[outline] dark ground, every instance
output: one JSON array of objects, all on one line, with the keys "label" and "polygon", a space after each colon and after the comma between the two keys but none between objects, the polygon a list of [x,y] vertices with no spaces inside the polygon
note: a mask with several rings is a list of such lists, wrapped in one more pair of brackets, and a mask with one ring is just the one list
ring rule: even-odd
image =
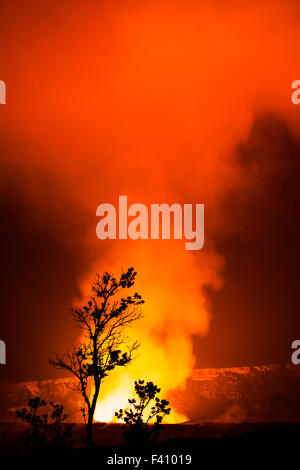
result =
[{"label": "dark ground", "polygon": [[[210,469],[219,466],[230,465],[236,468],[245,468],[252,466],[260,468],[274,466],[285,469],[291,466],[296,467],[299,460],[300,424],[282,423],[253,423],[227,424],[221,423],[169,425],[164,425],[159,442],[147,446],[143,448],[127,447],[123,445],[120,425],[95,423],[95,440],[98,446],[93,449],[87,449],[82,446],[82,438],[84,438],[84,428],[80,425],[74,425],[72,448],[62,451],[46,450],[42,452],[21,450],[24,441],[25,431],[24,426],[8,424],[0,426],[0,456],[2,463],[6,457],[10,463],[15,462],[20,466],[28,463],[35,468],[44,468],[46,464],[60,468],[66,463],[66,468],[86,468],[91,464],[95,468],[110,468],[116,465],[108,465],[108,458],[116,455],[120,457],[131,457],[136,456],[142,458],[140,465],[136,467],[128,464],[119,464],[117,468],[124,469],[137,468],[142,469],[181,466],[181,467]],[[187,455],[191,455],[192,464],[168,463],[172,455],[179,461],[181,454],[184,461]],[[162,455],[163,463],[152,463],[152,455]]]}]

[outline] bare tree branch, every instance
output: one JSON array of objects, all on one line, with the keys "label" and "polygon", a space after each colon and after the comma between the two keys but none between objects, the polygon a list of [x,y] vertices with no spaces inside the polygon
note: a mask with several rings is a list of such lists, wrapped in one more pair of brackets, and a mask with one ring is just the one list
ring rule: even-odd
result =
[{"label": "bare tree branch", "polygon": [[[87,407],[88,413],[87,429],[88,441],[92,444],[92,424],[101,384],[110,371],[121,366],[127,366],[134,358],[134,353],[140,345],[136,342],[130,344],[129,338],[123,332],[134,322],[142,317],[141,307],[144,302],[138,292],[123,298],[119,294],[124,289],[129,289],[134,285],[136,274],[133,268],[129,268],[126,272],[122,272],[118,280],[111,274],[106,272],[102,275],[97,274],[95,280],[92,284],[90,297],[87,303],[81,307],[71,308],[71,314],[76,324],[83,332],[84,339],[61,356],[57,355],[49,361],[54,368],[65,370],[73,375],[74,379],[71,386],[75,390],[80,393]],[[126,345],[126,351],[122,350]]]}]

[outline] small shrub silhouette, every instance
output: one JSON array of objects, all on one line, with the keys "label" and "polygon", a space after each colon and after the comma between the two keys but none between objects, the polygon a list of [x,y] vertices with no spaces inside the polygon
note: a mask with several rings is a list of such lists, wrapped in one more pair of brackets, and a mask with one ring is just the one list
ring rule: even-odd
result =
[{"label": "small shrub silhouette", "polygon": [[[58,447],[60,448],[69,446],[69,441],[72,435],[72,430],[71,426],[67,426],[64,430],[63,423],[67,417],[63,405],[51,403],[50,401],[48,405],[45,400],[36,397],[30,399],[28,402],[28,408],[24,408],[16,411],[16,416],[30,425],[31,429],[26,440],[26,446],[30,448]],[[39,412],[45,411],[40,415]]]},{"label": "small shrub silhouette", "polygon": [[144,380],[135,381],[135,389],[138,399],[133,398],[128,400],[131,407],[125,410],[120,409],[119,411],[115,412],[115,416],[119,419],[123,419],[124,423],[123,434],[126,444],[133,445],[145,444],[150,441],[157,439],[160,433],[162,420],[165,416],[170,414],[172,408],[168,408],[169,403],[167,400],[158,398],[157,395],[161,390],[152,382],[144,383]]}]

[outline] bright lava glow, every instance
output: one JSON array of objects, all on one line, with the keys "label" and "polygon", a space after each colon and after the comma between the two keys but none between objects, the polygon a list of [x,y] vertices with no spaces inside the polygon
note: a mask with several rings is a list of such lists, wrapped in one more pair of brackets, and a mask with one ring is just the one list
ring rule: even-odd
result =
[{"label": "bright lava glow", "polygon": [[[120,408],[125,409],[129,406],[128,399],[134,397],[134,393],[133,389],[134,383],[134,378],[129,374],[121,374],[118,379],[119,384],[116,387],[109,390],[104,390],[104,399],[98,401],[95,412],[94,420],[100,422],[116,422],[118,421],[114,413],[120,409]],[[187,419],[185,415],[178,413],[172,410],[171,414],[163,419],[163,423],[180,423],[186,421]],[[160,391],[159,397],[165,398],[164,394]]]}]

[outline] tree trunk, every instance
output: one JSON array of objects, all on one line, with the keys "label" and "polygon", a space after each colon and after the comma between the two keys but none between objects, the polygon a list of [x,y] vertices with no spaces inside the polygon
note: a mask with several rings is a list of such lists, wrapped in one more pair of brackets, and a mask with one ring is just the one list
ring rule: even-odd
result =
[{"label": "tree trunk", "polygon": [[87,432],[87,445],[91,447],[95,445],[94,441],[93,440],[93,420],[97,402],[98,397],[100,388],[100,384],[96,386],[96,388],[95,393],[93,398],[91,407],[90,407],[88,415]]},{"label": "tree trunk", "polygon": [[93,438],[93,419],[94,411],[93,413],[91,409],[88,416],[88,421],[86,430],[87,432],[87,444],[90,448],[91,447],[94,445]]}]

